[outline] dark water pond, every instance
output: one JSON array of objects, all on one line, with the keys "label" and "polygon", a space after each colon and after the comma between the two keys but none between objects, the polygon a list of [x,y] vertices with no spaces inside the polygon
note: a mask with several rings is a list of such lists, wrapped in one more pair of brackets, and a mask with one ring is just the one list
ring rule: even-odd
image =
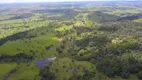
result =
[{"label": "dark water pond", "polygon": [[38,59],[35,61],[35,65],[40,68],[44,68],[44,65],[56,59],[56,57],[52,58],[46,58],[42,60]]}]

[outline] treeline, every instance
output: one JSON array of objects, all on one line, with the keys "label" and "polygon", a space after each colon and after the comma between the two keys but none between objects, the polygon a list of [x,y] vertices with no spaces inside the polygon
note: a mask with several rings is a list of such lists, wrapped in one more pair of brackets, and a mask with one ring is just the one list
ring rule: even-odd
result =
[{"label": "treeline", "polygon": [[55,14],[59,13],[63,13],[68,12],[73,10],[71,9],[43,9],[41,10],[34,10],[31,12],[40,13],[55,13]]},{"label": "treeline", "polygon": [[98,71],[101,72],[102,72],[106,75],[110,77],[122,76],[120,77],[124,78],[128,78],[130,75],[131,74],[137,74],[139,79],[141,80],[142,78],[140,78],[140,74],[142,76],[141,72],[142,70],[142,61],[140,61],[134,58],[135,57],[130,57],[123,59],[121,59],[117,57],[114,55],[107,55],[99,56],[99,54],[97,54],[92,60],[92,64],[93,62],[96,66]]},{"label": "treeline", "polygon": [[[43,18],[43,19],[48,20],[50,19],[50,20],[70,20],[70,19],[74,19],[74,17],[76,17],[78,15],[78,12],[72,9],[44,9],[44,10],[34,10],[33,12],[35,12],[35,13],[42,13],[42,15],[41,18]],[[63,14],[61,16],[52,16],[52,15]],[[48,15],[43,13],[50,13]],[[48,18],[47,16],[49,16]],[[51,15],[51,16],[50,15]]]},{"label": "treeline", "polygon": [[33,16],[33,14],[31,13],[27,13],[23,14],[17,15],[8,19],[8,20],[21,19],[29,18]]},{"label": "treeline", "polygon": [[[19,32],[19,33],[14,34],[10,36],[7,36],[6,38],[0,39],[0,46],[3,45],[4,43],[7,42],[9,39],[10,41],[17,40],[17,39],[22,39],[22,38],[33,38],[33,37],[36,37],[36,35],[27,35],[28,32],[30,31],[25,31],[25,32]],[[31,31],[31,30],[30,30]]]},{"label": "treeline", "polygon": [[19,53],[21,54],[17,54],[12,56],[4,54],[3,53],[0,57],[0,63],[8,63],[12,62],[19,63],[25,63],[30,61],[33,60],[34,57],[29,55],[27,55],[24,53]]}]

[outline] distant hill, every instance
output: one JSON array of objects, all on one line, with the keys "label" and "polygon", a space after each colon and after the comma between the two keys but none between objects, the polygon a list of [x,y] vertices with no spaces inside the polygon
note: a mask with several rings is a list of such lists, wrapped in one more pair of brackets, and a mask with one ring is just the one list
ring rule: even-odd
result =
[{"label": "distant hill", "polygon": [[111,21],[115,20],[119,18],[119,16],[112,15],[104,13],[97,11],[95,12],[94,12],[88,15],[88,17],[89,19],[94,21],[99,22]]},{"label": "distant hill", "polygon": [[142,14],[135,14],[137,15],[128,16],[120,18],[115,21],[118,21],[129,20],[133,20],[137,19],[142,18]]}]

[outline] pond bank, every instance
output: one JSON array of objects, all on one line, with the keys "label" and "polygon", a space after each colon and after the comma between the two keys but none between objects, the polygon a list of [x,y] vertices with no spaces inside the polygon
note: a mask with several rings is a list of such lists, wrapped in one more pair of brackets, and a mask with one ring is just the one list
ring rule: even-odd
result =
[{"label": "pond bank", "polygon": [[46,58],[42,60],[38,59],[35,61],[35,65],[40,68],[44,68],[44,65],[56,59],[56,57],[52,58]]}]

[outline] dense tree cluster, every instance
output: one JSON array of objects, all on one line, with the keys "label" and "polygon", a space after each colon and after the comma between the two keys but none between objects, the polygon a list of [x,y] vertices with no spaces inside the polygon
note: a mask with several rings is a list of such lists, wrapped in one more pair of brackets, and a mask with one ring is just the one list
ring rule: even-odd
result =
[{"label": "dense tree cluster", "polygon": [[47,69],[49,68],[45,68],[40,70],[40,74],[39,75],[41,76],[41,80],[55,80],[55,78],[56,78],[54,74]]},{"label": "dense tree cluster", "polygon": [[[142,62],[142,61],[136,58],[137,57],[130,56],[125,58],[121,58],[121,56],[126,54],[127,53],[141,51],[141,46],[142,48],[140,37],[135,35],[134,31],[138,31],[136,26],[142,26],[140,25],[142,24],[129,21],[124,21],[126,22],[119,22],[111,23],[113,22],[104,23],[100,26],[96,28],[93,29],[88,27],[87,28],[81,27],[74,27],[73,29],[80,34],[76,35],[76,36],[80,36],[81,33],[86,32],[92,32],[92,33],[78,40],[71,38],[71,40],[67,40],[65,44],[68,44],[69,47],[69,42],[71,43],[73,40],[72,47],[68,49],[68,53],[75,59],[81,61],[89,61],[96,65],[98,71],[103,73],[104,74],[109,77],[115,77],[119,76],[123,78],[127,78],[132,74],[137,74],[137,77],[141,80]],[[86,80],[81,76],[74,76],[69,79],[80,80]],[[133,28],[133,32],[129,31],[130,29],[131,26],[131,31]],[[91,74],[87,75],[91,77]],[[132,34],[134,35],[129,35]],[[97,28],[97,32],[96,30]],[[128,24],[129,23],[131,24]],[[123,35],[120,35],[121,34]]]},{"label": "dense tree cluster", "polygon": [[27,55],[24,53],[19,53],[21,54],[17,54],[13,56],[8,55],[4,54],[3,53],[0,57],[0,63],[8,63],[12,62],[21,63],[29,62],[29,61],[33,60],[33,56]]},{"label": "dense tree cluster", "polygon": [[134,58],[135,57],[130,57],[127,59],[121,60],[113,56],[106,57],[105,55],[105,58],[100,59],[96,60],[96,63],[95,61],[98,71],[102,72],[106,75],[110,77],[120,76],[124,78],[128,78],[130,74],[134,74],[139,72],[140,70],[141,72],[142,66],[142,61],[139,61]]}]

